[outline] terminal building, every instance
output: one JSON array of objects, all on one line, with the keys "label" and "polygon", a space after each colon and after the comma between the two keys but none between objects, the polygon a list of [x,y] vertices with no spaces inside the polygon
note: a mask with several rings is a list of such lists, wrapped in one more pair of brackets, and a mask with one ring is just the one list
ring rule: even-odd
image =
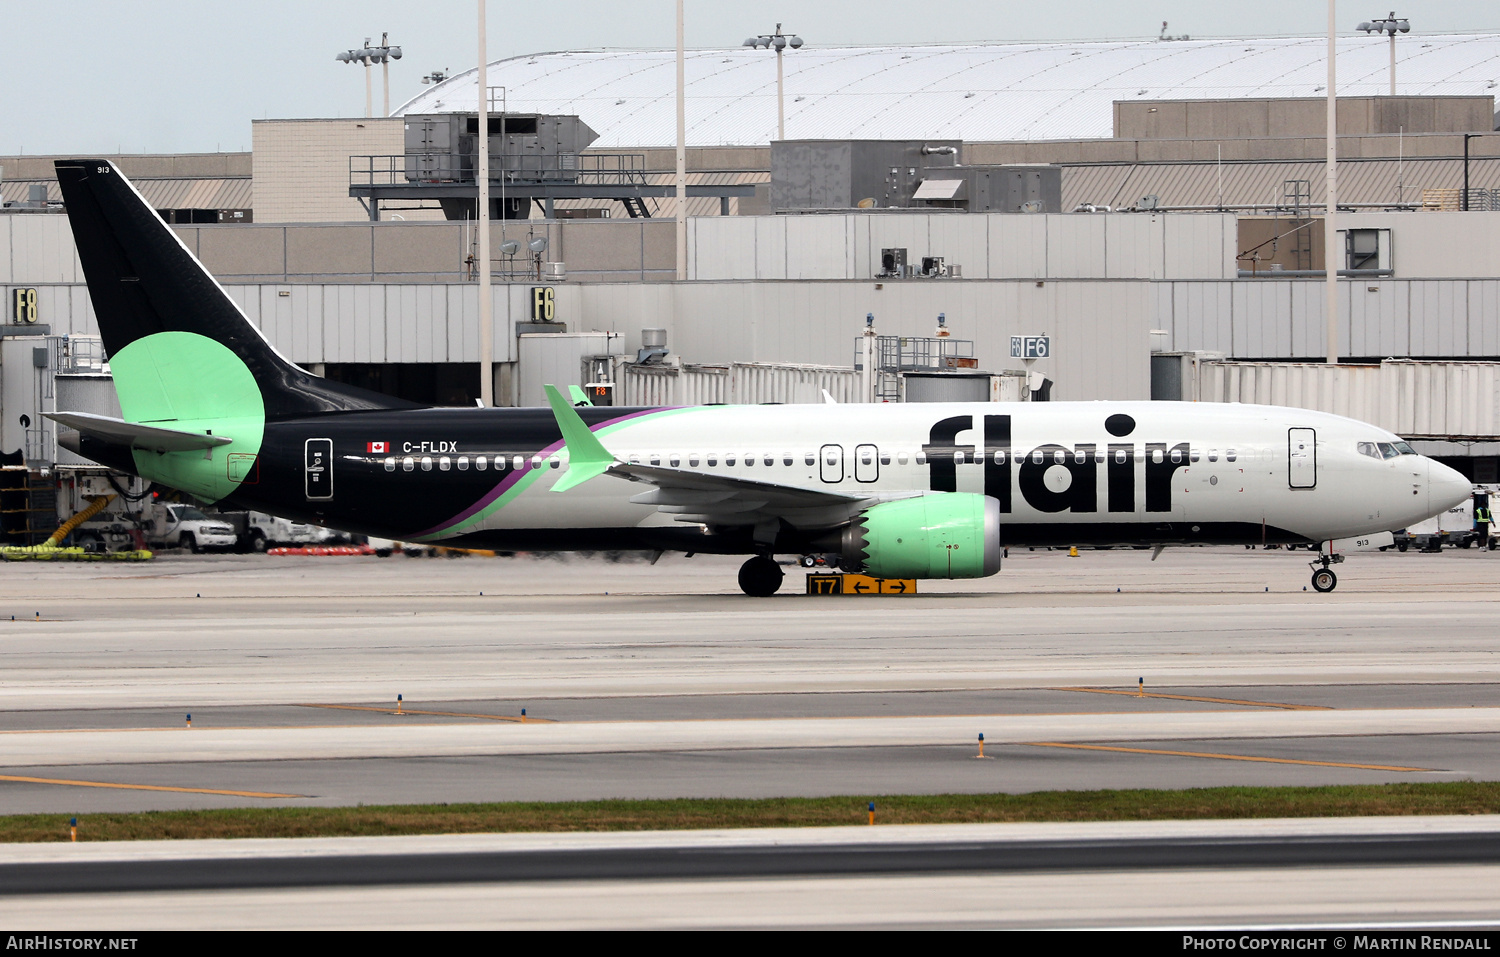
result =
[{"label": "terminal building", "polygon": [[[1339,42],[1339,241],[1324,248],[1324,40],[1272,39],[801,50],[785,53],[786,139],[777,139],[775,66],[762,50],[694,51],[688,58],[687,258],[676,260],[674,56],[658,51],[538,54],[490,64],[491,83],[507,92],[485,120],[491,167],[496,403],[542,405],[541,385],[605,383],[615,404],[840,401],[1131,399],[1268,402],[1334,411],[1388,427],[1482,483],[1500,481],[1500,143],[1494,94],[1500,75],[1500,34],[1400,38],[1393,95],[1385,43],[1357,36]],[[428,403],[470,405],[480,393],[474,162],[481,127],[473,72],[439,83],[385,118],[253,120],[251,153],[112,157],[280,351],[316,373]],[[108,411],[113,395],[49,157],[1,157],[0,277],[9,305],[0,333],[0,537],[23,543],[57,526],[44,491],[88,463],[59,448],[45,411]],[[1326,363],[1326,269],[1338,270],[1339,364]],[[1050,355],[1026,365],[1010,356],[1012,336],[1050,336]],[[883,343],[871,377],[861,377],[856,344],[869,320]]]}]

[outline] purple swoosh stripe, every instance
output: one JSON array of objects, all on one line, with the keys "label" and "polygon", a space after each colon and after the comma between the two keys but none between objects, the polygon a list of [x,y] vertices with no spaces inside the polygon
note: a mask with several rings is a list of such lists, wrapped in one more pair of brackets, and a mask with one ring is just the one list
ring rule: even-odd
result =
[{"label": "purple swoosh stripe", "polygon": [[[527,472],[512,470],[510,474],[478,501],[455,516],[428,529],[411,534],[414,539],[437,533],[469,518],[482,511],[518,483]],[[590,428],[594,431],[622,422],[663,411],[669,411],[680,407],[657,407],[606,420]],[[546,447],[538,453],[545,456],[563,447],[565,443],[560,440]]]}]

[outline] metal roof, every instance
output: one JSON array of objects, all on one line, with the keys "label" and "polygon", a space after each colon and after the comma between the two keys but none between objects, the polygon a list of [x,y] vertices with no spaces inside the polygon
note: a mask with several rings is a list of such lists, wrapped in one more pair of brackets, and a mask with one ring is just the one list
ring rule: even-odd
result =
[{"label": "metal roof", "polygon": [[[1271,207],[1290,205],[1284,197],[1284,183],[1289,180],[1306,180],[1310,186],[1309,205],[1320,215],[1325,204],[1325,163],[1318,161],[1265,161],[1222,164],[1192,163],[1064,166],[1062,174],[1063,209],[1071,209],[1079,203],[1129,207],[1154,194],[1162,207],[1256,206]],[[1463,163],[1455,158],[1403,160],[1389,159],[1340,162],[1338,168],[1339,203],[1365,205],[1423,202],[1423,190],[1441,189],[1458,190],[1463,184]],[[1470,161],[1470,187],[1500,189],[1500,159],[1484,158]]]},{"label": "metal roof", "polygon": [[[1135,98],[1192,99],[1319,96],[1326,81],[1325,38],[1277,38],[1168,41],[1086,42],[846,48],[807,47],[784,54],[787,138],[959,138],[970,142],[1111,137],[1113,101]],[[601,135],[594,148],[675,146],[675,52],[668,50],[555,52],[505,59],[489,65],[488,85],[504,88],[510,111],[578,115]],[[693,146],[760,145],[776,135],[775,55],[760,49],[692,50],[686,55],[688,144]],[[1397,40],[1397,93],[1404,95],[1493,95],[1500,78],[1500,34],[1404,36]],[[1388,92],[1388,46],[1383,40],[1361,36],[1338,39],[1340,95],[1380,95]],[[470,111],[477,100],[477,70],[456,75],[402,105],[395,114]]]},{"label": "metal roof", "polygon": [[[250,177],[225,177],[213,176],[202,178],[145,178],[132,181],[147,202],[156,209],[229,209],[250,208],[252,204],[252,183]],[[16,179],[0,183],[0,195],[7,203],[29,200],[29,186],[33,184],[47,185],[50,200],[57,201],[61,199],[55,179]]]}]

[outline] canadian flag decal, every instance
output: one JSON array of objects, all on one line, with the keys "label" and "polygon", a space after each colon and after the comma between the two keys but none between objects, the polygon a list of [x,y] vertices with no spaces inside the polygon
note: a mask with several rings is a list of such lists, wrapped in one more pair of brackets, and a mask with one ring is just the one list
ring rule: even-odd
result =
[{"label": "canadian flag decal", "polygon": [[380,442],[369,442],[367,448],[368,453],[377,454],[389,453],[389,443],[384,441]]}]

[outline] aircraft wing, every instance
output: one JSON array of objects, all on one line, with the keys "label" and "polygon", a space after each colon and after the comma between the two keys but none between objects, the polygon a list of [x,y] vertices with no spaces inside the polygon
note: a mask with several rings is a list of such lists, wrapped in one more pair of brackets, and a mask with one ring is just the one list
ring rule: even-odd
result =
[{"label": "aircraft wing", "polygon": [[214,435],[203,432],[191,432],[134,423],[110,417],[87,413],[62,412],[58,413],[43,413],[46,417],[78,432],[112,443],[158,453],[207,449],[232,443],[231,437]]},{"label": "aircraft wing", "polygon": [[753,526],[758,536],[772,536],[782,521],[799,528],[834,528],[851,520],[859,511],[881,498],[666,467],[622,462],[607,450],[555,387],[546,385],[544,389],[564,438],[569,455],[568,472],[555,482],[552,491],[562,493],[596,476],[607,473],[655,487],[630,498],[633,503],[653,506],[680,522],[720,526]]},{"label": "aircraft wing", "polygon": [[848,521],[872,501],[869,497],[822,489],[815,489],[665,467],[623,463],[617,463],[608,469],[609,474],[654,486],[630,499],[633,503],[650,505],[682,522],[716,525],[761,525],[781,519],[798,528],[835,527]]}]

